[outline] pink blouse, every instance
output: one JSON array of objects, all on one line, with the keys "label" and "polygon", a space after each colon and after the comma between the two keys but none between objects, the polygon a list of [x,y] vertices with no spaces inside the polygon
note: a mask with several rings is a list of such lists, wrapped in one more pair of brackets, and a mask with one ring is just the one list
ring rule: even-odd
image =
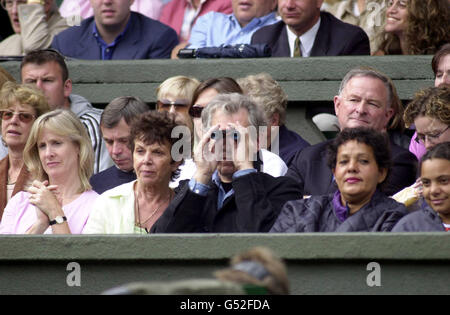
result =
[{"label": "pink blouse", "polygon": [[[29,203],[29,198],[30,193],[22,191],[16,194],[8,203],[5,209],[0,226],[0,234],[25,234],[28,229],[37,221],[36,207]],[[91,207],[98,195],[95,191],[90,190],[83,193],[76,199],[67,205],[63,206],[63,210],[68,222],[69,227],[72,234],[81,234],[88,219],[91,211]],[[52,228],[50,226],[43,234],[52,234]]]}]

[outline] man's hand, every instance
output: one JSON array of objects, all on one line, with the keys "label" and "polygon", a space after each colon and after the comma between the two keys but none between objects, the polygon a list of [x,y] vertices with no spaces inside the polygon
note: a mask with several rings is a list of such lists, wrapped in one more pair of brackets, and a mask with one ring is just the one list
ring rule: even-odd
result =
[{"label": "man's hand", "polygon": [[198,182],[203,184],[207,184],[211,178],[212,175],[216,169],[219,159],[217,155],[218,152],[215,152],[216,146],[216,140],[211,139],[211,134],[219,129],[219,125],[215,125],[206,132],[203,136],[200,142],[197,146],[194,152],[194,161],[196,165],[197,169],[194,175],[194,179]]},{"label": "man's hand", "polygon": [[[235,130],[240,134],[239,138],[235,144],[235,148],[234,152],[233,161],[237,171],[246,169],[250,169],[254,168],[253,163],[256,157],[257,151],[257,136],[256,129],[252,127],[244,127],[238,122],[234,123],[229,123],[227,129],[228,130]],[[229,139],[226,140],[229,141]]]}]

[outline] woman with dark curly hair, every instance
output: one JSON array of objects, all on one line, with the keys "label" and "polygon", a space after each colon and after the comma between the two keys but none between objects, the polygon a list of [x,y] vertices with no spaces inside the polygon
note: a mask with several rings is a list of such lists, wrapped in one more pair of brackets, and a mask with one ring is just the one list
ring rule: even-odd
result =
[{"label": "woman with dark curly hair", "polygon": [[12,82],[6,82],[0,92],[0,121],[1,137],[0,139],[9,150],[7,154],[4,158],[0,158],[0,222],[2,219],[3,211],[8,201],[17,193],[25,189],[30,178],[31,177],[23,161],[24,149],[32,128],[34,121],[41,115],[49,111],[50,108],[43,94],[33,86],[23,85]]},{"label": "woman with dark curly hair", "polygon": [[448,1],[444,0],[389,0],[386,15],[386,21],[384,30],[380,35],[383,40],[379,51],[374,55],[394,55],[396,54],[409,55],[434,54],[442,44],[450,42],[450,11],[448,7]]},{"label": "woman with dark curly hair", "polygon": [[119,186],[109,190],[100,195],[94,204],[92,212],[84,230],[83,234],[139,234],[148,233],[153,224],[163,213],[175,195],[174,191],[169,187],[169,182],[179,175],[179,167],[182,161],[175,161],[172,157],[172,146],[180,139],[171,137],[173,129],[178,126],[175,115],[165,112],[150,111],[140,115],[131,127],[129,142],[131,151],[133,155],[133,167],[136,174],[137,180]]},{"label": "woman with dark curly hair", "polygon": [[382,185],[388,176],[391,162],[388,137],[384,134],[368,128],[345,128],[330,145],[328,163],[333,173],[338,189],[334,194],[319,196],[313,196],[307,199],[288,201],[283,207],[280,214],[270,232],[325,232],[390,231],[397,221],[407,213],[405,206],[384,195]]}]

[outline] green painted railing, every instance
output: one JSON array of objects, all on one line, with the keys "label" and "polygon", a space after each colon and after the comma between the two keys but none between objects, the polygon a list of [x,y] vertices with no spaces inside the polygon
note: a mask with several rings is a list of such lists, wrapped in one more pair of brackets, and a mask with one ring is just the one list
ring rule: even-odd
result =
[{"label": "green painted railing", "polygon": [[[116,286],[137,281],[173,281],[182,279],[211,278],[213,271],[226,266],[231,256],[254,246],[268,246],[287,263],[292,294],[450,294],[450,233],[370,233],[318,234],[213,234],[205,235],[191,234],[136,236],[127,235],[117,236],[0,236],[0,294],[97,294]],[[74,272],[79,272],[79,282],[74,281]]]}]

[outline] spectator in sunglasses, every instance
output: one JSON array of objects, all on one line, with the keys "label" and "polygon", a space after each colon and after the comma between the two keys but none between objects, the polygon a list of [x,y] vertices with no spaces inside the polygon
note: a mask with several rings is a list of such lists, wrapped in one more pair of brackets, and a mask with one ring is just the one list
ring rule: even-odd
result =
[{"label": "spectator in sunglasses", "polygon": [[30,183],[25,191],[19,192],[11,199],[5,209],[2,221],[0,225],[0,234],[80,234],[84,227],[91,212],[92,205],[98,194],[91,189],[88,178],[92,175],[93,167],[93,151],[88,134],[82,123],[73,112],[63,109],[58,109],[42,115],[34,122],[24,149],[24,162],[30,173]]},{"label": "spectator in sunglasses", "polygon": [[202,131],[201,114],[203,110],[207,105],[215,96],[219,94],[234,93],[238,93],[242,94],[243,92],[241,88],[237,82],[233,79],[228,77],[221,77],[215,78],[208,79],[202,82],[193,93],[192,101],[192,105],[189,110],[189,113],[192,118],[194,125],[194,132],[195,137],[194,142],[197,144],[202,137]]},{"label": "spectator in sunglasses", "polygon": [[[9,73],[4,69],[1,66],[0,69],[0,91],[5,82],[9,82],[7,81],[16,82],[15,80],[10,73]],[[0,160],[4,158],[8,153],[8,151],[6,147],[0,142]],[[1,137],[0,135],[0,139],[1,141]]]},{"label": "spectator in sunglasses", "polygon": [[15,33],[0,42],[0,55],[23,55],[35,49],[42,49],[50,47],[53,37],[68,27],[66,20],[59,14],[56,0],[0,0],[2,6],[7,12],[13,29]]},{"label": "spectator in sunglasses", "polygon": [[[189,114],[193,95],[200,83],[197,79],[185,76],[176,76],[166,79],[157,89],[157,102],[156,106],[158,111],[167,111],[173,114],[177,117],[176,119],[182,126],[187,126],[189,134],[188,135],[189,143],[187,143],[190,150],[192,148],[194,129],[192,119]],[[189,179],[192,172],[190,171],[195,165],[189,153],[184,157],[184,163],[180,167],[180,176],[173,179],[170,183],[170,187],[174,188],[178,186],[180,180]]]},{"label": "spectator in sunglasses", "polygon": [[18,84],[11,82],[6,82],[3,86],[0,97],[0,119],[2,140],[8,148],[8,155],[0,161],[0,222],[2,217],[3,211],[11,197],[24,188],[29,178],[29,174],[24,164],[23,155],[24,149],[34,121],[39,116],[50,110],[44,95],[38,90],[31,86]]}]

